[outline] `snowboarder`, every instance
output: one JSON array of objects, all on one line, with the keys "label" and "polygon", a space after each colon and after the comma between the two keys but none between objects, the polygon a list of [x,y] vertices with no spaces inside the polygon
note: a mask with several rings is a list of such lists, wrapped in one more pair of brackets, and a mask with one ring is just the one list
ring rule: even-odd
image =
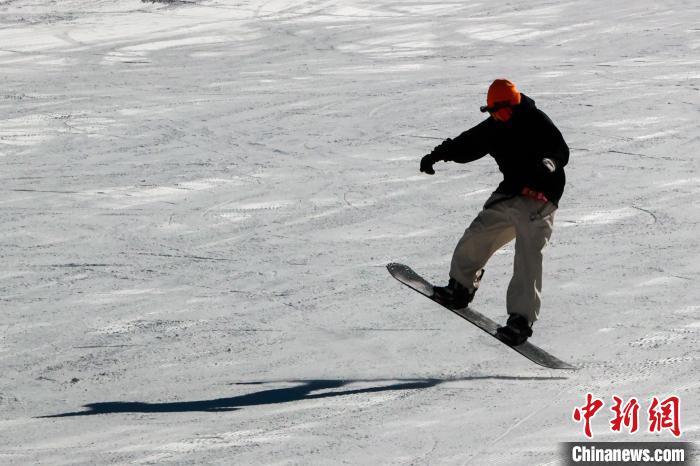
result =
[{"label": "snowboarder", "polygon": [[569,160],[569,149],[560,132],[547,115],[536,107],[532,99],[518,91],[514,83],[505,79],[497,79],[490,85],[487,95],[487,105],[480,108],[481,112],[488,112],[490,117],[453,139],[446,139],[421,160],[420,171],[431,175],[435,173],[433,166],[438,161],[468,163],[489,154],[495,159],[504,179],[489,198],[457,244],[452,258],[448,285],[434,288],[435,298],[453,308],[465,307],[471,302],[483,276],[483,268],[493,253],[515,238],[515,251],[513,275],[507,290],[507,325],[498,328],[498,336],[509,344],[520,345],[532,335],[532,324],[537,320],[541,304],[542,250],[551,237],[554,216],[565,185],[564,167]]}]

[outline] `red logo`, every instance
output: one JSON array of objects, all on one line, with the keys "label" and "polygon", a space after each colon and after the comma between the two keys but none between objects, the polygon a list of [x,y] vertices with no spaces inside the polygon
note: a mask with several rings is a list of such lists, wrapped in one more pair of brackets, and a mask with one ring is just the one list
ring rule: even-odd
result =
[{"label": "red logo", "polygon": [[[656,396],[652,397],[648,410],[648,432],[653,433],[668,430],[676,437],[681,437],[680,416],[680,400],[678,396],[672,395],[660,401]],[[639,418],[640,404],[636,397],[632,397],[626,403],[620,396],[612,395],[613,404],[610,409],[614,416],[610,420],[609,425],[612,432],[622,432],[624,428],[629,434],[633,434],[639,430]],[[584,435],[589,438],[593,437],[591,426],[591,421],[604,405],[604,401],[587,392],[585,405],[574,408],[572,417],[575,422],[583,423]]]}]

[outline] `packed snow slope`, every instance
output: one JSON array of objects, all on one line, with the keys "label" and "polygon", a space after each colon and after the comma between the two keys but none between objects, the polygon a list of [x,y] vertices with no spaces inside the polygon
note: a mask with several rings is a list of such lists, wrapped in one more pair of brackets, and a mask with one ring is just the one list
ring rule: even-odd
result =
[{"label": "packed snow slope", "polygon": [[[433,464],[514,465],[559,464],[558,442],[584,440],[583,427],[571,418],[588,391],[607,403],[592,423],[595,440],[673,440],[671,432],[648,433],[646,409],[652,397],[680,396],[682,440],[700,439],[700,303],[699,210],[700,9],[696,1],[588,1],[465,2],[361,0],[184,1],[180,2],[0,0],[0,307],[0,464]],[[468,165],[437,164],[435,177],[418,173],[418,160],[444,138],[455,136],[485,118],[479,111],[491,80],[509,77],[557,123],[572,149],[567,187],[546,253],[543,306],[532,341],[581,369],[575,372],[545,370],[390,278],[384,264],[404,261],[433,282],[445,282],[453,245],[501,178],[490,156]],[[505,318],[505,291],[512,268],[512,245],[492,257],[474,307],[501,323]],[[612,395],[640,400],[640,431],[632,435],[610,431]]]}]

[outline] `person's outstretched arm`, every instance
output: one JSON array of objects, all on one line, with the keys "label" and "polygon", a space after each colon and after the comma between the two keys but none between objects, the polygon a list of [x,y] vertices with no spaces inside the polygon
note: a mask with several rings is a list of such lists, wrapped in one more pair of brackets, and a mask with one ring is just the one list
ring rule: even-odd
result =
[{"label": "person's outstretched arm", "polygon": [[479,159],[488,153],[488,119],[464,132],[453,139],[448,138],[439,145],[434,148],[430,154],[424,156],[421,160],[420,167],[420,171],[431,175],[435,173],[432,166],[439,161],[450,161],[460,163],[467,163]]}]

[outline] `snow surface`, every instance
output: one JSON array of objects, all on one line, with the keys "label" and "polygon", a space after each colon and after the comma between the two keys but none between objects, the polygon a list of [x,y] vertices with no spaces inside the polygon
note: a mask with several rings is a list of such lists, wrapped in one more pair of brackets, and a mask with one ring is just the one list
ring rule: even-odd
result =
[{"label": "snow surface", "polygon": [[[1,176],[0,464],[559,464],[558,442],[583,440],[583,429],[570,418],[589,391],[607,402],[592,424],[596,440],[672,440],[670,432],[647,434],[645,409],[651,397],[681,396],[683,441],[700,439],[700,303],[699,210],[700,8],[695,1],[465,2],[358,0],[185,1],[169,4],[119,0],[0,0],[0,152]],[[577,373],[542,369],[390,278],[384,267],[390,261],[405,262],[432,281],[444,282],[454,243],[501,177],[490,157],[468,165],[440,164],[434,177],[418,173],[418,159],[440,141],[479,123],[487,85],[497,76],[510,78],[557,122],[572,149],[567,186],[545,261],[544,303],[533,342],[582,368]],[[512,259],[511,246],[493,257],[475,304],[478,310],[502,322]],[[642,430],[632,436],[609,431],[611,395],[641,400]]]}]

